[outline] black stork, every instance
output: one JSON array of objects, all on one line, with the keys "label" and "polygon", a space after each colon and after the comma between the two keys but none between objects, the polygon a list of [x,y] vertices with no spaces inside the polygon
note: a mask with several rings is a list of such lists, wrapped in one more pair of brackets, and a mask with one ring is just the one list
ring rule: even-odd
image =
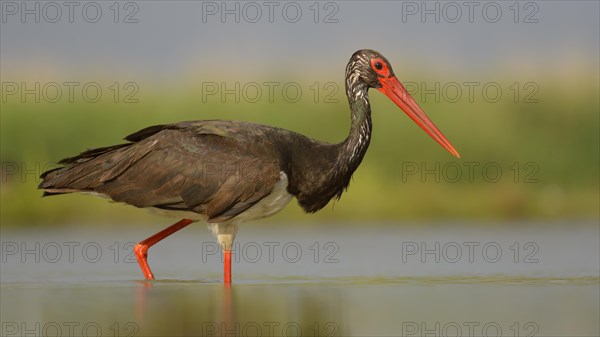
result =
[{"label": "black stork", "polygon": [[206,221],[211,231],[215,234],[224,254],[224,283],[231,283],[231,249],[240,223],[273,215],[283,209],[294,196],[306,213],[316,212],[325,206],[334,198],[339,198],[349,184],[352,175],[362,161],[370,142],[372,126],[368,89],[375,88],[385,94],[430,136],[453,155],[459,157],[458,152],[430,120],[396,77],[388,60],[376,51],[364,49],[353,53],[346,68],[346,91],[351,111],[351,125],[348,137],[340,143],[331,144],[311,139],[289,130],[246,122],[217,120],[180,122],[175,124],[150,126],[126,137],[127,143],[88,150],[76,156],[61,160],[62,167],[43,172],[39,188],[45,190],[44,196],[76,192],[90,192],[141,208],[152,208],[177,217],[182,220],[134,246],[134,251],[146,279],[155,279],[147,263],[147,253],[149,248],[166,237],[197,221]]}]

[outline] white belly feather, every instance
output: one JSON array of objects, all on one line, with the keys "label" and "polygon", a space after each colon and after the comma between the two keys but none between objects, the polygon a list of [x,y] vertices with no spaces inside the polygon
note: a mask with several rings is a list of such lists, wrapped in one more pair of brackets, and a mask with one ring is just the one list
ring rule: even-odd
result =
[{"label": "white belly feather", "polygon": [[280,174],[280,181],[276,183],[271,193],[242,213],[231,219],[225,222],[219,223],[209,223],[208,227],[217,238],[220,245],[224,250],[231,250],[238,228],[238,224],[242,222],[258,219],[270,216],[279,212],[290,202],[293,196],[287,192],[288,180],[287,175],[282,171]]},{"label": "white belly feather", "polygon": [[[220,245],[226,249],[231,249],[232,244],[238,229],[238,224],[244,222],[259,219],[273,215],[281,211],[291,200],[293,196],[287,192],[288,180],[287,176],[282,170],[280,173],[280,179],[275,185],[271,193],[262,199],[242,213],[229,220],[218,223],[208,223],[208,227],[217,238]],[[183,211],[165,210],[154,208],[149,208],[154,212],[163,215],[197,221],[207,221],[207,216],[189,211]]]},{"label": "white belly feather", "polygon": [[234,222],[239,223],[271,216],[281,211],[291,200],[293,196],[287,192],[288,180],[287,176],[282,170],[280,173],[280,180],[275,185],[271,193],[242,213],[227,222]]}]

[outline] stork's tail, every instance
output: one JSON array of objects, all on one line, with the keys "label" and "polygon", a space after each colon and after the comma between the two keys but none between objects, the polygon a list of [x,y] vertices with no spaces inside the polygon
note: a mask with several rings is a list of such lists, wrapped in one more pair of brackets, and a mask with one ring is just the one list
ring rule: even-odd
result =
[{"label": "stork's tail", "polygon": [[41,174],[42,181],[37,187],[44,190],[44,196],[77,192],[94,191],[96,187],[118,176],[151,151],[151,146],[131,146],[167,128],[176,128],[176,125],[155,125],[141,130],[126,137],[125,140],[131,142],[122,144],[88,150],[76,156],[63,159],[58,163],[65,166],[46,171]]},{"label": "stork's tail", "polygon": [[[75,192],[92,191],[95,185],[110,178],[123,171],[118,169],[123,166],[118,164],[119,154],[133,143],[126,143],[112,146],[88,150],[76,156],[63,159],[58,163],[64,165],[63,167],[55,168],[46,171],[41,174],[42,181],[37,187],[44,190],[43,196],[48,196]],[[106,169],[107,163],[110,168]]]}]

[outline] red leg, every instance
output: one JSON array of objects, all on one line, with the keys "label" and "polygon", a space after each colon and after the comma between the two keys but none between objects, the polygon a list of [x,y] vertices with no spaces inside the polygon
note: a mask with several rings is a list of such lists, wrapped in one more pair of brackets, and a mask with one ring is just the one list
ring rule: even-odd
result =
[{"label": "red leg", "polygon": [[231,282],[231,250],[225,250],[223,251],[224,257],[224,283],[226,284],[230,284]]},{"label": "red leg", "polygon": [[136,255],[139,264],[146,279],[149,280],[155,279],[148,265],[147,260],[147,253],[149,248],[163,239],[191,224],[194,220],[184,219],[140,242],[134,246],[134,252]]}]

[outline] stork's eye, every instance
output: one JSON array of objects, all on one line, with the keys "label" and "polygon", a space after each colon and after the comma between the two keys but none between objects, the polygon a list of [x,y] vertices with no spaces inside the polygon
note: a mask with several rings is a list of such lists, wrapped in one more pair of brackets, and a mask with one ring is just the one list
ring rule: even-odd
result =
[{"label": "stork's eye", "polygon": [[386,62],[380,58],[372,58],[370,62],[371,67],[376,74],[381,77],[387,77],[390,75],[390,71],[388,67]]}]

